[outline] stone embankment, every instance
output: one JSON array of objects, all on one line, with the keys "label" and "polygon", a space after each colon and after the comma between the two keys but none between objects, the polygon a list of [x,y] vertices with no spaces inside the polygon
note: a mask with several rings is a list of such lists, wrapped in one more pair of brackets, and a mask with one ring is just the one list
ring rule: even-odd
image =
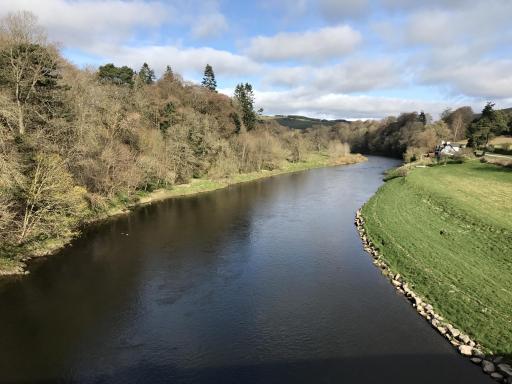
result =
[{"label": "stone embankment", "polygon": [[363,243],[364,250],[373,258],[373,262],[390,281],[397,291],[404,295],[421,316],[429,322],[431,326],[447,339],[459,353],[469,358],[475,364],[480,365],[483,371],[497,381],[506,384],[512,384],[512,366],[504,361],[503,357],[499,356],[486,356],[482,351],[482,347],[467,335],[446,321],[443,317],[436,313],[431,305],[413,291],[411,286],[397,273],[393,273],[381,257],[380,251],[369,239],[364,226],[364,219],[361,214],[360,209],[356,213],[355,222],[358,232]]}]

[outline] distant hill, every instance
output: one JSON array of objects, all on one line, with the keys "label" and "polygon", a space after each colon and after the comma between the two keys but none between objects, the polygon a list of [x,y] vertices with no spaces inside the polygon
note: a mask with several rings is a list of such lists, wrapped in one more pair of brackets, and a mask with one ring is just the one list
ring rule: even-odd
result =
[{"label": "distant hill", "polygon": [[276,115],[274,116],[269,116],[268,119],[274,120],[281,125],[294,129],[304,129],[316,127],[321,126],[333,126],[339,123],[348,123],[349,121],[342,119],[331,120],[323,119],[312,118],[303,116],[295,115]]}]

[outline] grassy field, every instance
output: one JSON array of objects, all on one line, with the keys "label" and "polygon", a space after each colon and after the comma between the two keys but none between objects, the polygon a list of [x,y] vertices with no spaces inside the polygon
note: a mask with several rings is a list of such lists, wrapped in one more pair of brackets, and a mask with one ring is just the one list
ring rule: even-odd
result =
[{"label": "grassy field", "polygon": [[512,355],[512,170],[475,161],[464,163],[413,169],[407,176],[390,180],[371,198],[362,211],[370,238],[381,249],[384,259],[393,271],[399,273],[414,286],[414,291],[427,299],[442,316],[465,332],[493,353]]}]

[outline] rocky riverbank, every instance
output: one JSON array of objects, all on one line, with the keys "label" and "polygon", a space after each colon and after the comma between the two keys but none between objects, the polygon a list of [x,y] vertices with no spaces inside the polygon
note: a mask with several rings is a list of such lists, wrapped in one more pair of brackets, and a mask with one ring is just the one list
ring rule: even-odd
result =
[{"label": "rocky riverbank", "polygon": [[435,312],[433,306],[427,302],[413,291],[413,287],[406,282],[400,274],[395,274],[389,267],[382,258],[379,250],[372,242],[369,238],[366,232],[364,219],[361,214],[361,210],[357,210],[355,218],[355,224],[363,244],[364,250],[373,258],[373,262],[390,281],[397,291],[404,295],[421,316],[435,329],[448,340],[451,344],[459,353],[468,358],[475,364],[480,365],[483,371],[499,382],[507,384],[512,384],[512,365],[504,360],[503,356],[497,356],[487,355],[483,352],[484,348],[466,334],[452,325],[441,316]]}]

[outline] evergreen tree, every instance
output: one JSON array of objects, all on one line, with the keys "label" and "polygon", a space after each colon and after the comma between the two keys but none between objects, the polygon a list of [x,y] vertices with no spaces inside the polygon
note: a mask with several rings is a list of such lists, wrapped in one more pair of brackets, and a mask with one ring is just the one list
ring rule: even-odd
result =
[{"label": "evergreen tree", "polygon": [[427,123],[427,117],[425,113],[423,112],[425,111],[421,111],[421,113],[420,113],[418,118],[420,122],[424,125],[428,124]]},{"label": "evergreen tree", "polygon": [[160,130],[162,134],[167,135],[168,131],[169,128],[174,124],[175,118],[176,109],[174,104],[172,102],[168,102],[164,107],[162,111],[161,112],[160,122],[159,124]]},{"label": "evergreen tree", "polygon": [[494,103],[488,102],[482,111],[481,117],[471,125],[468,130],[469,142],[472,147],[487,146],[489,140],[507,130],[507,124],[506,119],[502,112],[494,110]]},{"label": "evergreen tree", "polygon": [[216,88],[217,84],[215,79],[215,75],[213,69],[211,65],[207,64],[204,71],[204,76],[202,82],[203,86],[211,91],[215,91],[216,93]]},{"label": "evergreen tree", "polygon": [[254,95],[252,85],[248,83],[241,83],[236,86],[234,96],[242,111],[242,121],[244,125],[248,131],[254,128],[256,121],[256,114],[254,110]]},{"label": "evergreen tree", "polygon": [[133,83],[134,71],[130,68],[126,66],[120,67],[116,67],[114,64],[110,63],[103,66],[100,66],[98,72],[98,76],[101,82],[106,83],[110,83],[120,85],[132,85]]},{"label": "evergreen tree", "polygon": [[164,73],[163,78],[171,80],[174,79],[174,73],[170,65],[167,65]]},{"label": "evergreen tree", "polygon": [[144,63],[140,70],[138,75],[140,80],[145,84],[149,84],[148,85],[153,83],[155,79],[155,75],[153,70],[151,69],[147,63]]}]

